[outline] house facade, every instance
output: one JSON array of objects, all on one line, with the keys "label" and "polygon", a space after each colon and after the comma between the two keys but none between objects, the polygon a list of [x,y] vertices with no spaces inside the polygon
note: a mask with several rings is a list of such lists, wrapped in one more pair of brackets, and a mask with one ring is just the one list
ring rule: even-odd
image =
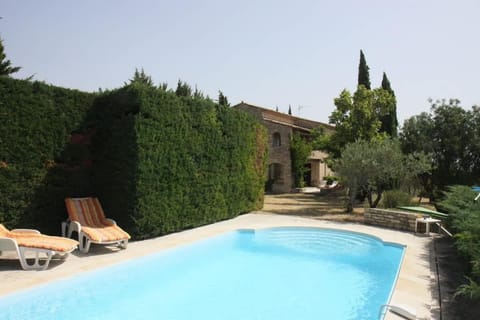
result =
[{"label": "house facade", "polygon": [[[291,142],[294,133],[298,133],[308,139],[311,135],[313,130],[322,128],[326,134],[332,133],[335,127],[319,122],[305,119],[278,112],[273,110],[249,104],[242,102],[233,107],[240,109],[253,115],[267,128],[269,156],[268,161],[268,173],[266,191],[274,193],[284,193],[292,191],[294,187],[294,176],[292,171]],[[305,177],[305,181],[308,186],[312,186],[319,187],[322,183],[324,177],[332,175],[332,172],[325,162],[327,154],[318,150],[316,150],[311,153],[307,167],[307,173]]]}]

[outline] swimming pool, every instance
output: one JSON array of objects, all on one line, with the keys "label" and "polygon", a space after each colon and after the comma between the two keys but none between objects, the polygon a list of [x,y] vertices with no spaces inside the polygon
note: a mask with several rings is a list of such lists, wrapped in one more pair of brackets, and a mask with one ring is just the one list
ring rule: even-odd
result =
[{"label": "swimming pool", "polygon": [[380,306],[388,301],[398,273],[404,250],[402,246],[384,243],[377,238],[357,233],[326,229],[310,228],[274,228],[261,230],[239,230],[180,247],[45,285],[26,291],[6,296],[0,300],[0,319],[11,319],[211,319],[377,319]]}]

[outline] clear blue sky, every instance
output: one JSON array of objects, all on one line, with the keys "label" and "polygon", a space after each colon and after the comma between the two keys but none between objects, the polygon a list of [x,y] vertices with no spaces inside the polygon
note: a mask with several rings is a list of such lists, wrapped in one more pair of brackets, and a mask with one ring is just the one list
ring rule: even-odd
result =
[{"label": "clear blue sky", "polygon": [[268,0],[181,0],[175,1],[157,0],[86,0],[80,1],[50,0],[0,0],[0,36],[4,41],[7,57],[22,70],[14,76],[21,79],[34,74],[34,79],[61,86],[88,91],[117,88],[133,76],[135,68],[143,68],[157,83],[166,82],[174,89],[179,78],[216,99],[221,89],[233,105],[242,101],[286,112],[290,103],[294,115],[325,122],[334,109],[333,99],[344,89],[355,91],[360,49],[364,50],[369,67],[372,87],[380,87],[382,74],[386,72],[396,93],[399,121],[430,109],[427,99],[458,98],[467,109],[480,104],[480,0],[408,0],[396,1],[378,0],[296,1]]}]

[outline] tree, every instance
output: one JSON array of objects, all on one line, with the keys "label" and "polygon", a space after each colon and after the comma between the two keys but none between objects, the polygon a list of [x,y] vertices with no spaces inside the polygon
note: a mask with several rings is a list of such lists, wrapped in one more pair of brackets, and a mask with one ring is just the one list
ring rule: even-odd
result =
[{"label": "tree", "polygon": [[4,51],[3,41],[4,40],[0,39],[0,76],[9,76],[14,73],[18,72],[21,68],[22,67],[12,67],[11,65],[11,61],[6,59],[6,55]]},{"label": "tree", "polygon": [[[476,164],[472,170],[473,175],[480,178],[480,106],[473,106],[471,112],[470,111],[471,116],[469,120],[471,128],[471,137],[469,145],[469,149],[471,156],[471,161]],[[478,180],[477,183],[480,183]]]},{"label": "tree", "polygon": [[154,86],[152,79],[152,78],[145,73],[143,67],[140,72],[136,67],[134,75],[132,79],[130,79],[130,84],[141,84],[149,86]]},{"label": "tree", "polygon": [[358,79],[358,86],[362,85],[368,90],[372,89],[371,88],[369,72],[369,68],[366,62],[366,60],[363,52],[361,49],[360,54],[359,68]]},{"label": "tree", "polygon": [[421,174],[419,177],[419,184],[423,190],[423,195],[424,195],[430,198],[433,196],[433,192],[432,175],[434,163],[434,152],[432,140],[434,129],[434,125],[432,117],[427,112],[422,112],[421,114],[412,117],[404,121],[403,127],[399,135],[399,139],[403,153],[406,154],[414,154],[420,152],[430,155],[430,164],[432,169],[430,173]]},{"label": "tree", "polygon": [[222,91],[219,91],[218,102],[219,105],[221,106],[230,107],[230,103],[228,102],[228,98],[224,95]]},{"label": "tree", "polygon": [[429,166],[425,166],[425,155],[418,154],[417,159],[404,156],[402,152],[398,141],[390,138],[382,138],[369,141],[362,140],[346,145],[339,159],[334,162],[333,168],[342,181],[348,187],[349,201],[347,207],[347,212],[352,212],[356,196],[360,193],[365,194],[368,200],[370,207],[376,207],[380,201],[384,191],[395,189],[405,186],[406,183],[419,174],[429,170]]},{"label": "tree", "polygon": [[479,177],[471,175],[476,171],[475,168],[479,168],[479,164],[474,161],[478,158],[478,154],[473,153],[471,147],[476,139],[480,137],[475,137],[471,113],[460,106],[460,100],[452,99],[448,103],[444,100],[432,104],[434,126],[435,130],[433,136],[434,150],[436,157],[435,183],[442,187],[448,184],[471,184]]},{"label": "tree", "polygon": [[292,172],[293,171],[295,187],[304,187],[305,185],[304,177],[307,170],[306,165],[312,150],[312,145],[304,138],[298,133],[294,133],[291,143]]},{"label": "tree", "polygon": [[288,114],[291,115],[292,115],[291,105],[289,105]]},{"label": "tree", "polygon": [[401,143],[402,151],[407,154],[412,153],[418,151],[422,151],[426,153],[433,153],[434,149],[433,148],[432,138],[434,130],[434,123],[432,118],[430,114],[426,112],[422,112],[421,114],[411,117],[405,120],[401,131],[399,137]]},{"label": "tree", "polygon": [[166,92],[168,89],[168,83],[166,82],[164,82],[160,84],[158,88],[161,92],[162,91]]},{"label": "tree", "polygon": [[329,117],[329,123],[335,125],[335,131],[331,137],[330,141],[329,150],[334,158],[338,158],[344,146],[358,140],[364,140],[369,141],[380,135],[379,131],[381,124],[380,119],[387,111],[393,100],[392,95],[383,89],[368,90],[364,85],[359,85],[353,97],[347,90],[343,90],[338,98],[334,100],[336,108]]},{"label": "tree", "polygon": [[191,97],[192,93],[192,89],[191,88],[186,82],[182,82],[181,80],[178,80],[177,87],[175,93],[177,96],[182,97]]},{"label": "tree", "polygon": [[392,103],[389,107],[386,114],[380,118],[381,123],[380,132],[384,132],[393,137],[397,137],[397,130],[398,124],[396,107],[396,103],[395,94],[392,88],[389,79],[384,71],[381,86],[382,89],[390,93],[393,97]]},{"label": "tree", "polygon": [[448,185],[459,184],[469,185],[479,183],[480,171],[480,111],[478,107],[473,107],[471,111],[460,107],[460,100],[450,99],[449,101],[443,100],[434,102],[430,101],[431,105],[431,113],[423,113],[405,120],[400,137],[403,151],[410,153],[417,151],[428,152],[432,154],[433,169],[431,178],[432,192],[429,196],[436,196],[432,193],[437,189],[442,190]]},{"label": "tree", "polygon": [[[193,93],[193,97],[197,99],[205,99],[203,92],[197,88],[197,85],[195,85],[195,89]],[[207,98],[209,99],[208,96]]]}]

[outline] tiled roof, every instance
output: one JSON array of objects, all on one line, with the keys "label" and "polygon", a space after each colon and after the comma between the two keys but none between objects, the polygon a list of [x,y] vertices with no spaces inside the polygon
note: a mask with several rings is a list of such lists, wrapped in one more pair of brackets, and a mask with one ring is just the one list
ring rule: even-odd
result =
[{"label": "tiled roof", "polygon": [[293,127],[310,131],[315,128],[322,127],[330,130],[334,130],[334,127],[328,124],[311,120],[298,117],[279,112],[269,109],[257,106],[243,102],[241,102],[233,107],[246,107],[256,109],[262,113],[263,120]]}]

